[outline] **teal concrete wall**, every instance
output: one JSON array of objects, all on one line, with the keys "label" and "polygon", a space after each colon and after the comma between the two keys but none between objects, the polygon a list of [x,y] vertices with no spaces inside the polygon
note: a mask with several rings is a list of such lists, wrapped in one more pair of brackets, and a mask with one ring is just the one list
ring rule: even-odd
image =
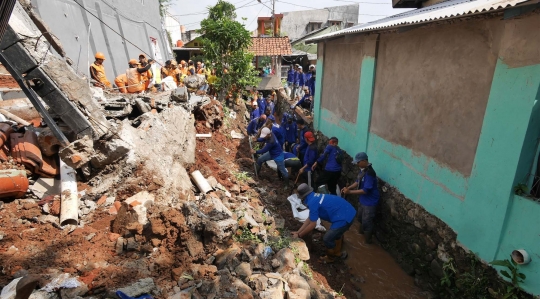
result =
[{"label": "teal concrete wall", "polygon": [[[389,142],[369,130],[376,64],[376,57],[362,57],[360,92],[356,124],[345,122],[328,110],[315,106],[315,128],[327,136],[337,136],[340,140],[340,146],[352,156],[357,152],[366,150],[380,178],[396,187],[408,198],[421,205],[429,212],[441,219],[457,232],[459,242],[487,262],[497,259],[507,259],[513,249],[526,249],[534,260],[530,264],[520,267],[522,272],[527,275],[523,289],[534,294],[540,295],[540,204],[529,199],[513,195],[513,187],[518,183],[527,182],[537,150],[538,139],[540,135],[540,109],[536,102],[540,99],[540,64],[520,67],[510,67],[501,59],[497,62],[472,171],[470,176],[464,176],[429,157],[403,146]],[[321,60],[317,66],[319,75],[325,71]],[[321,95],[320,88],[326,88],[317,83],[317,94]],[[315,98],[320,103],[321,98]]]}]

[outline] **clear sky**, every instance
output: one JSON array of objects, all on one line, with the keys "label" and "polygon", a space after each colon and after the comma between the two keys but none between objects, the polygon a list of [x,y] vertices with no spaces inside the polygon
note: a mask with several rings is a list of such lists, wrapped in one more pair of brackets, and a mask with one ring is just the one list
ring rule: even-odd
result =
[{"label": "clear sky", "polygon": [[[391,15],[407,11],[407,9],[393,9],[391,5],[391,0],[308,0],[275,0],[275,12],[280,13],[292,11],[315,9],[359,3],[359,23],[365,23]],[[172,0],[172,5],[169,10],[188,30],[201,28],[199,24],[207,15],[207,8],[216,4],[218,0]],[[238,21],[246,25],[246,28],[251,31],[255,30],[257,26],[256,18],[260,16],[271,16],[271,11],[267,6],[271,7],[272,0],[261,0],[265,5],[260,3],[255,0],[227,0],[235,5],[237,9]],[[241,19],[246,17],[246,21]]]}]

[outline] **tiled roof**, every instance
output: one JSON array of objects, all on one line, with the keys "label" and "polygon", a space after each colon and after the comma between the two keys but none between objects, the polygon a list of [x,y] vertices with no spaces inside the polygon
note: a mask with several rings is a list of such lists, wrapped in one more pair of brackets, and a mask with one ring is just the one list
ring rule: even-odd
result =
[{"label": "tiled roof", "polygon": [[252,45],[248,50],[256,55],[254,56],[275,56],[288,55],[292,54],[291,46],[288,37],[252,37]]}]

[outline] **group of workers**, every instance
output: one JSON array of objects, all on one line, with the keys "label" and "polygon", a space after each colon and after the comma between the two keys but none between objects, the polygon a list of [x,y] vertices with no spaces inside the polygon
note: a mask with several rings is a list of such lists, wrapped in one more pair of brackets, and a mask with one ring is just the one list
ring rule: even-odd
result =
[{"label": "group of workers", "polygon": [[155,61],[147,58],[146,54],[140,53],[139,60],[135,59],[129,60],[128,67],[125,72],[116,77],[114,81],[116,88],[113,88],[112,83],[107,79],[104,66],[105,56],[102,52],[95,53],[95,61],[90,66],[90,75],[94,85],[103,89],[110,90],[117,90],[122,93],[139,93],[147,91],[170,90],[180,86],[186,86],[190,92],[200,91],[206,93],[210,93],[213,85],[217,79],[215,70],[207,68],[200,60],[196,63],[190,60],[187,62],[182,60],[179,66],[175,59],[166,61],[165,66],[160,68],[154,65]]},{"label": "group of workers", "polygon": [[[298,196],[309,209],[309,216],[300,229],[291,234],[295,237],[304,237],[314,229],[319,218],[331,223],[330,227],[323,237],[324,244],[327,249],[326,255],[321,258],[325,262],[333,262],[348,255],[342,250],[343,235],[351,226],[356,215],[360,223],[358,232],[365,235],[366,244],[372,243],[375,217],[380,196],[378,189],[376,173],[369,161],[366,152],[357,153],[352,163],[358,166],[360,170],[354,183],[341,189],[338,197],[338,182],[341,176],[344,153],[338,146],[338,138],[331,137],[323,152],[319,154],[316,137],[302,118],[296,117],[295,113],[283,113],[280,124],[276,121],[275,110],[275,92],[264,97],[255,90],[252,95],[251,108],[251,118],[247,130],[249,135],[262,145],[259,150],[252,149],[253,154],[259,155],[256,161],[256,170],[259,174],[263,163],[273,159],[277,167],[278,176],[285,181],[285,188],[289,187],[289,174],[287,168],[291,168],[291,173],[303,178],[307,182],[300,185],[297,189]],[[359,202],[357,211],[343,196],[350,195],[359,195]],[[317,171],[316,180],[312,180],[312,175]]]},{"label": "group of workers", "polygon": [[315,91],[316,74],[315,65],[310,65],[308,71],[306,72],[303,71],[303,67],[298,64],[296,64],[290,68],[287,74],[287,87],[289,90],[291,99],[295,99],[298,103],[297,102],[297,106],[301,106],[303,108],[311,111],[313,108],[313,98]]}]

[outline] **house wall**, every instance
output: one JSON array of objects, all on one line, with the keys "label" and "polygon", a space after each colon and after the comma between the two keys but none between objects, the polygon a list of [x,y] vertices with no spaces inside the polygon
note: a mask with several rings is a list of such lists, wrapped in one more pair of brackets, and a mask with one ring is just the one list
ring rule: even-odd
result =
[{"label": "house wall", "polygon": [[[107,58],[104,63],[108,79],[112,82],[114,78],[126,70],[129,59],[133,58],[137,59],[139,54],[143,52],[156,59],[164,61],[170,59],[168,41],[162,29],[158,0],[137,1],[129,0],[55,0],[43,1],[31,0],[36,10],[53,32],[60,40],[67,54],[74,62],[73,66],[79,73],[88,75],[88,67],[94,60],[94,53],[103,52]],[[155,57],[151,44],[151,37],[157,39],[157,44],[161,57]],[[96,16],[115,31],[106,26],[91,14]],[[124,41],[121,35],[138,47]],[[87,12],[85,8],[93,14]],[[117,12],[113,8],[118,8]],[[80,3],[82,7],[76,3]]]},{"label": "house wall", "polygon": [[307,34],[307,25],[311,22],[322,22],[322,27],[326,26],[328,20],[341,20],[344,22],[351,22],[357,25],[358,21],[359,6],[357,3],[352,5],[347,5],[310,10],[287,12],[283,12],[283,18],[281,22],[281,34],[288,36],[291,41],[293,41]]},{"label": "house wall", "polygon": [[[513,195],[513,188],[516,184],[527,181],[535,156],[540,131],[537,101],[540,97],[540,33],[532,28],[540,28],[540,18],[537,12],[515,18],[487,18],[415,29],[400,33],[388,33],[379,35],[378,50],[366,56],[365,49],[357,49],[356,59],[361,61],[358,103],[348,108],[357,110],[356,122],[343,118],[335,108],[327,106],[329,93],[325,91],[340,89],[339,82],[326,79],[327,71],[333,73],[331,64],[341,63],[329,59],[331,49],[328,40],[317,63],[318,75],[323,78],[315,97],[315,127],[325,135],[340,137],[340,146],[351,155],[366,150],[380,178],[395,187],[409,199],[443,221],[457,233],[457,243],[476,254],[485,261],[508,258],[512,250],[524,248],[533,256],[533,262],[519,269],[528,276],[523,286],[526,291],[540,295],[540,261],[540,216],[540,203]],[[456,245],[439,243],[439,249]],[[354,65],[343,56],[342,64]],[[438,257],[439,263],[443,263],[444,254]],[[518,10],[504,12],[509,16]]]}]

